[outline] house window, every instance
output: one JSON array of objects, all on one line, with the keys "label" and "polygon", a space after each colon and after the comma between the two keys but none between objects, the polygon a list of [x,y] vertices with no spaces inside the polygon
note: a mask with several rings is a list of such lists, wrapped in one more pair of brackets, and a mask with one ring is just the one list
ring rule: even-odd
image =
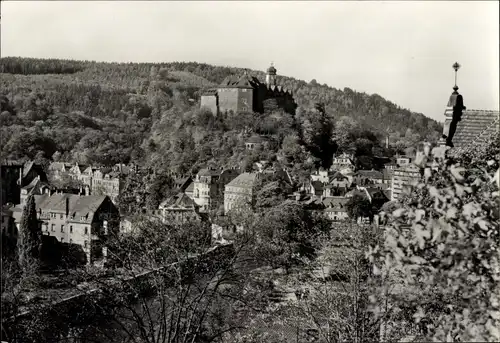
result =
[{"label": "house window", "polygon": [[88,234],[88,229],[89,228],[85,227],[84,232],[84,234]]},{"label": "house window", "polygon": [[51,224],[51,231],[54,232],[55,232],[55,224]]},{"label": "house window", "polygon": [[70,226],[70,233],[73,233],[73,226]]},{"label": "house window", "polygon": [[84,242],[84,248],[88,248],[88,242],[86,239]]},{"label": "house window", "polygon": [[60,219],[63,219],[63,214],[60,214]]},{"label": "house window", "polygon": [[64,225],[61,225],[61,233],[64,233]]}]

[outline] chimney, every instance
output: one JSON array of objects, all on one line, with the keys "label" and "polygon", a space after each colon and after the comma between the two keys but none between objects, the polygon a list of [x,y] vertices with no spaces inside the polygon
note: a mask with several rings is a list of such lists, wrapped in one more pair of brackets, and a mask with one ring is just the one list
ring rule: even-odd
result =
[{"label": "chimney", "polygon": [[65,213],[67,217],[69,214],[69,196],[67,196],[65,200],[66,200],[66,207],[65,212],[67,213]]}]

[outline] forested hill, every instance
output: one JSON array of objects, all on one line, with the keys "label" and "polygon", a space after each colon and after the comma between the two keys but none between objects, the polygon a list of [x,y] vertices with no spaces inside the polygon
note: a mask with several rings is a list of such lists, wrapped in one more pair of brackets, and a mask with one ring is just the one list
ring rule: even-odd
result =
[{"label": "forested hill", "polygon": [[[109,164],[121,161],[137,161],[148,162],[168,158],[168,165],[185,168],[190,163],[202,160],[208,161],[220,155],[237,159],[244,115],[240,118],[209,118],[198,110],[201,90],[216,85],[229,75],[243,73],[243,69],[217,66],[192,62],[154,63],[107,63],[84,61],[7,57],[0,59],[1,105],[1,142],[3,158],[32,158],[44,156],[49,159],[57,150],[63,159],[89,163]],[[299,107],[297,117],[304,116],[318,103],[322,103],[332,125],[359,131],[370,130],[380,142],[389,133],[392,146],[403,149],[422,139],[434,140],[442,130],[439,123],[422,115],[403,109],[378,95],[370,95],[345,88],[341,90],[318,84],[314,80],[309,83],[289,77],[279,76],[278,83],[293,91]],[[278,115],[265,131],[276,135],[280,146],[284,137],[296,134],[297,125],[290,122],[289,131],[277,133],[288,125]],[[340,146],[347,144],[348,138],[333,136]],[[248,71],[263,80],[264,71]],[[264,120],[247,116],[249,120]]]}]

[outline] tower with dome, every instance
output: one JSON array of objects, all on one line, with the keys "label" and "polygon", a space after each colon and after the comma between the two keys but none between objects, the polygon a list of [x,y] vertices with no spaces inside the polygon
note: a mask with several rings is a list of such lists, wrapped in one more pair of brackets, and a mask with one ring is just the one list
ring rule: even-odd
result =
[{"label": "tower with dome", "polygon": [[201,97],[200,106],[211,111],[215,115],[222,113],[233,112],[249,112],[266,113],[281,110],[294,115],[297,105],[293,97],[292,91],[285,88],[277,84],[277,71],[272,63],[266,72],[265,82],[261,82],[257,77],[249,75],[246,71],[240,76],[233,75],[226,78],[218,87],[205,91]]}]

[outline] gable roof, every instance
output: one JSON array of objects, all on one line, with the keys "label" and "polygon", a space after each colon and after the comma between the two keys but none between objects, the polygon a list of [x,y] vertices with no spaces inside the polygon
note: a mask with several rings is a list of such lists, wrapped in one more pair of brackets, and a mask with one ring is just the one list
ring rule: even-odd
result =
[{"label": "gable roof", "polygon": [[383,178],[383,174],[381,172],[374,170],[359,170],[356,174],[357,176],[370,178],[381,179]]},{"label": "gable roof", "polygon": [[194,182],[191,182],[185,190],[185,193],[193,193],[194,191]]},{"label": "gable roof", "polygon": [[325,185],[322,182],[318,181],[313,181],[312,180],[311,185],[316,191],[323,190]]},{"label": "gable roof", "polygon": [[332,209],[334,211],[347,211],[346,205],[349,200],[349,198],[343,197],[325,197],[322,202],[324,206],[328,209]]},{"label": "gable roof", "polygon": [[339,172],[336,172],[329,178],[329,182],[338,181],[348,180],[347,176],[344,175]]},{"label": "gable roof", "polygon": [[345,194],[345,197],[355,197],[353,196],[358,195],[368,200],[368,195],[366,191],[364,190],[357,189],[353,189]]},{"label": "gable roof", "polygon": [[242,173],[226,185],[226,187],[233,187],[250,188],[254,187],[258,178],[258,174],[256,173]]},{"label": "gable roof", "polygon": [[185,178],[180,178],[175,180],[174,183],[174,187],[180,189],[186,186],[189,181],[191,181],[191,178],[189,177],[183,177]]},{"label": "gable roof", "polygon": [[50,212],[66,213],[66,201],[68,201],[69,209],[69,214],[73,215],[77,218],[81,216],[84,216],[95,213],[108,196],[83,196],[72,194],[62,193],[64,194],[42,195],[35,195],[36,210],[41,209]]},{"label": "gable roof", "polygon": [[220,174],[220,170],[209,168],[204,168],[199,171],[198,171],[197,175],[200,176],[217,176]]},{"label": "gable roof", "polygon": [[160,209],[163,208],[173,208],[173,209],[177,208],[181,209],[188,208],[194,208],[196,207],[196,203],[184,193],[180,192],[174,196],[167,199],[160,204]]},{"label": "gable roof", "polygon": [[34,166],[34,162],[33,161],[29,161],[25,163],[23,170],[23,177],[26,177],[31,170]]},{"label": "gable roof", "polygon": [[63,162],[53,162],[49,164],[49,170],[56,171],[62,171],[66,169],[69,165]]},{"label": "gable roof", "polygon": [[41,183],[39,175],[38,177],[37,175],[37,177],[36,177],[27,185],[21,188],[22,189],[30,190],[34,188],[40,181]]},{"label": "gable roof", "polygon": [[498,132],[499,118],[500,111],[486,110],[465,110],[462,115],[461,121],[458,122],[456,131],[452,141],[455,148],[464,149],[472,145],[486,143],[491,136]]},{"label": "gable roof", "polygon": [[220,87],[227,88],[256,88],[261,84],[260,82],[256,77],[250,76],[247,74],[243,74],[242,76],[238,77],[234,75],[229,76],[224,79],[220,85]]},{"label": "gable roof", "polygon": [[385,193],[384,195],[383,191],[376,187],[365,187],[366,191],[373,200],[373,197],[377,195],[381,195],[385,196]]},{"label": "gable roof", "polygon": [[215,89],[207,89],[203,91],[202,91],[201,95],[204,96],[213,96],[217,95],[217,90]]}]

